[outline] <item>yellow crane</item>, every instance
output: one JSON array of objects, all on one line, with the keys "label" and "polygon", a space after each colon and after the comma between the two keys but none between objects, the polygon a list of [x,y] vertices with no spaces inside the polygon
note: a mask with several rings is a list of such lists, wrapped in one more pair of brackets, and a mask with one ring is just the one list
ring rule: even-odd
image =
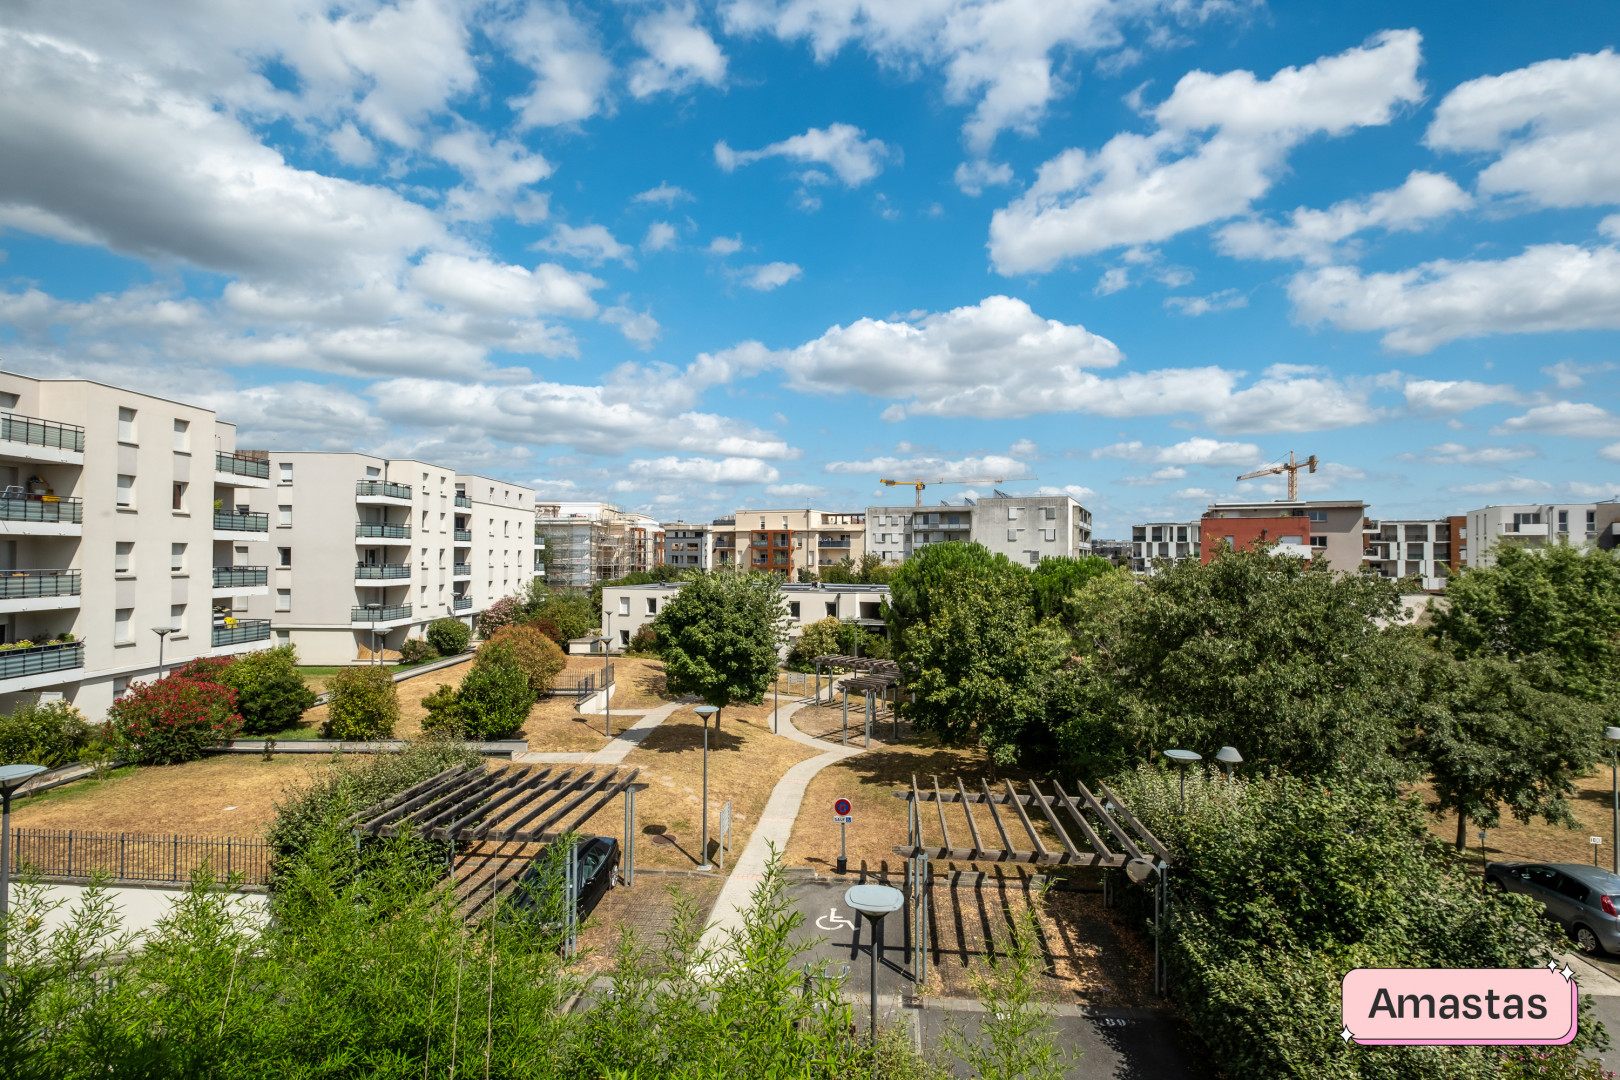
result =
[{"label": "yellow crane", "polygon": [[1288,501],[1297,501],[1298,495],[1297,475],[1299,470],[1306,469],[1313,474],[1317,471],[1319,460],[1314,454],[1304,461],[1296,461],[1294,452],[1290,451],[1288,462],[1271,465],[1237,477],[1239,481],[1287,472],[1287,492]]},{"label": "yellow crane", "polygon": [[887,486],[914,486],[916,493],[916,505],[921,507],[921,498],[924,487],[950,484],[1003,483],[1013,481],[1032,481],[1038,478],[1030,476],[1007,478],[1003,477],[989,478],[985,477],[977,478],[925,480],[919,479],[906,480],[888,479],[880,479],[880,483]]}]

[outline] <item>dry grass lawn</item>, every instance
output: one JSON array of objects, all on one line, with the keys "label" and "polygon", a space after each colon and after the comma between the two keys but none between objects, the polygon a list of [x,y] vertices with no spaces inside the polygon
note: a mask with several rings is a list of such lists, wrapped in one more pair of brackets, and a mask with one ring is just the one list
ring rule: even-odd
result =
[{"label": "dry grass lawn", "polygon": [[[1597,851],[1599,865],[1612,866],[1613,821],[1612,780],[1608,768],[1577,781],[1578,795],[1570,801],[1579,825],[1577,829],[1547,824],[1538,818],[1527,825],[1515,820],[1505,808],[1498,827],[1487,831],[1486,851],[1490,860],[1508,860],[1591,863],[1594,849],[1588,837],[1599,836],[1603,840]],[[1443,817],[1431,817],[1431,831],[1449,842],[1455,842],[1457,818],[1449,812]],[[1470,860],[1478,864],[1480,855],[1479,824],[1470,821],[1466,830]],[[1430,807],[1434,804],[1432,791],[1427,784],[1416,789]]]}]

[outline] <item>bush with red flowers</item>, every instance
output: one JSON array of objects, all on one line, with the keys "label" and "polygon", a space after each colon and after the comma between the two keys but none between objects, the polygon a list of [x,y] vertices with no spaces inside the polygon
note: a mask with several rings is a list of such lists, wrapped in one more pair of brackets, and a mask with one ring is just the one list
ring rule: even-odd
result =
[{"label": "bush with red flowers", "polygon": [[150,683],[131,683],[124,697],[114,703],[107,713],[109,730],[120,757],[144,764],[171,764],[198,759],[206,748],[229,741],[240,731],[243,721],[236,709],[236,691],[217,683],[176,675]]}]

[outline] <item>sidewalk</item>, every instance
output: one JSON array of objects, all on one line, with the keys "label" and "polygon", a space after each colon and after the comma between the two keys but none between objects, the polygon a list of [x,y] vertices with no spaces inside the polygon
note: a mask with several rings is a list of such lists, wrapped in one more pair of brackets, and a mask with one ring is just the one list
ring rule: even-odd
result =
[{"label": "sidewalk", "polygon": [[628,710],[614,715],[623,717],[638,716],[637,720],[598,750],[590,752],[553,752],[531,751],[513,755],[513,762],[530,763],[620,765],[629,753],[640,745],[647,735],[676,710],[697,700],[691,696],[650,710]]}]

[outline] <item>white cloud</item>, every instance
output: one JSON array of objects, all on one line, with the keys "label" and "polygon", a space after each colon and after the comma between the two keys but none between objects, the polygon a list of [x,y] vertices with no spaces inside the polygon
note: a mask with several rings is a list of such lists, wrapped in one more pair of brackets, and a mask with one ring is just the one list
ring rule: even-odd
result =
[{"label": "white cloud", "polygon": [[431,149],[434,156],[456,167],[466,179],[467,183],[446,193],[446,209],[453,220],[483,221],[514,211],[521,222],[531,222],[544,219],[548,212],[544,194],[530,191],[520,199],[519,193],[551,175],[555,169],[544,157],[531,153],[520,143],[509,140],[493,142],[481,131],[464,129],[435,139]]},{"label": "white cloud", "polygon": [[1522,415],[1505,420],[1493,429],[1493,434],[1508,434],[1530,432],[1586,438],[1613,438],[1620,434],[1620,418],[1593,403],[1560,402],[1533,407]]},{"label": "white cloud", "polygon": [[1431,149],[1496,154],[1498,158],[1481,172],[1476,183],[1481,193],[1506,196],[1519,195],[1539,205],[1561,207],[1614,204],[1620,198],[1620,59],[1609,48],[1599,53],[1543,61],[1500,75],[1482,77],[1459,85],[1440,102],[1424,140]]},{"label": "white cloud", "polygon": [[952,459],[930,456],[914,456],[907,458],[884,456],[863,460],[831,461],[824,466],[824,472],[842,475],[870,474],[875,478],[934,481],[963,481],[975,478],[1010,478],[1024,473],[1027,468],[1024,462],[1004,455],[983,455]]},{"label": "white cloud", "polygon": [[1249,466],[1263,459],[1261,448],[1253,443],[1220,441],[1204,437],[1194,437],[1170,446],[1146,445],[1140,442],[1117,443],[1090,451],[1093,458],[1111,458],[1172,465]]},{"label": "white cloud", "polygon": [[1396,455],[1396,459],[1415,463],[1437,465],[1488,466],[1503,465],[1516,461],[1539,456],[1539,452],[1535,447],[1524,444],[1512,447],[1481,446],[1471,447],[1458,443],[1449,442],[1427,447],[1422,453],[1407,453]]},{"label": "white cloud", "polygon": [[661,335],[661,327],[650,312],[639,312],[621,303],[603,311],[601,318],[603,322],[618,326],[625,337],[642,349],[650,349]]},{"label": "white cloud", "polygon": [[1411,231],[1472,205],[1472,198],[1446,175],[1414,170],[1401,186],[1359,199],[1344,200],[1323,211],[1300,207],[1291,212],[1286,226],[1262,219],[1231,223],[1217,233],[1217,246],[1223,253],[1241,258],[1294,259],[1321,265],[1335,260],[1336,245],[1367,229],[1380,228],[1392,231]]},{"label": "white cloud", "polygon": [[1194,317],[1214,312],[1248,307],[1248,296],[1238,289],[1225,289],[1203,297],[1169,297],[1162,303],[1166,309],[1175,310],[1184,316]]},{"label": "white cloud", "polygon": [[712,239],[706,249],[708,253],[723,257],[733,254],[741,250],[743,245],[739,237],[717,237]]},{"label": "white cloud", "polygon": [[649,460],[639,459],[631,461],[627,467],[630,474],[641,481],[667,481],[730,485],[771,483],[779,479],[779,470],[756,458],[731,457],[717,460],[708,458],[683,458],[667,456]]},{"label": "white cloud", "polygon": [[578,123],[604,110],[612,66],[589,31],[571,15],[563,3],[530,2],[515,19],[493,25],[490,29],[518,61],[531,70],[535,78],[529,92],[509,100],[510,106],[519,112],[520,129]]},{"label": "white cloud", "polygon": [[551,262],[538,265],[532,271],[523,267],[454,255],[434,254],[425,258],[412,274],[412,284],[425,295],[441,302],[488,313],[527,316],[551,314],[588,318],[596,315],[598,308],[590,293],[604,284],[590,275],[569,271]]},{"label": "white cloud", "polygon": [[377,157],[376,147],[357,127],[352,121],[345,121],[340,126],[328,133],[326,141],[328,146],[339,161],[345,164],[359,167],[373,164]]},{"label": "white cloud", "polygon": [[695,10],[691,5],[677,6],[673,4],[637,20],[631,27],[631,38],[648,54],[629,68],[629,91],[640,100],[665,92],[680,93],[699,84],[718,87],[724,83],[728,60],[707,30],[697,24]]},{"label": "white cloud", "polygon": [[1184,479],[1187,475],[1186,469],[1175,466],[1167,466],[1156,470],[1145,476],[1133,476],[1122,478],[1120,483],[1127,486],[1155,486],[1177,480]]},{"label": "white cloud", "polygon": [[1028,438],[1023,438],[1014,442],[1009,448],[1009,453],[1019,458],[1028,458],[1041,456],[1038,444]]},{"label": "white cloud", "polygon": [[746,287],[759,291],[771,291],[802,276],[802,269],[795,263],[773,262],[767,264],[745,268],[743,283]]},{"label": "white cloud", "polygon": [[1010,165],[1003,163],[992,163],[984,159],[976,159],[972,161],[960,163],[955,171],[954,180],[960,190],[973,197],[980,196],[986,187],[1007,185],[1013,182],[1013,173]]},{"label": "white cloud", "polygon": [[1620,443],[1616,443],[1603,447],[1598,452],[1598,456],[1609,461],[1620,461]]},{"label": "white cloud", "polygon": [[1551,494],[1555,489],[1555,485],[1547,481],[1532,478],[1518,477],[1508,477],[1502,479],[1452,487],[1447,490],[1461,494],[1484,495],[1506,495],[1537,496]]},{"label": "white cloud", "polygon": [[[728,173],[741,166],[772,157],[781,157],[800,162],[823,165],[832,170],[846,187],[855,188],[880,175],[886,161],[898,153],[879,139],[863,139],[864,131],[846,123],[834,123],[825,129],[810,128],[806,132],[753,151],[734,151],[724,140],[715,144],[714,153],[717,164]],[[813,172],[800,176],[805,183],[825,182],[825,175]]]},{"label": "white cloud", "polygon": [[1445,415],[1460,413],[1493,404],[1516,404],[1525,401],[1524,397],[1514,386],[1502,384],[1489,384],[1466,380],[1431,380],[1411,379],[1404,384],[1403,391],[1408,407],[1414,411]]},{"label": "white cloud", "polygon": [[689,201],[695,198],[691,193],[680,187],[661,182],[658,186],[638,193],[632,197],[632,202],[642,204],[657,204],[668,208],[681,201]]},{"label": "white cloud", "polygon": [[1194,70],[1179,81],[1170,97],[1150,112],[1158,127],[1152,135],[1120,133],[1094,154],[1073,148],[1043,164],[1030,191],[993,215],[990,233],[991,261],[1002,275],[1047,271],[1065,259],[1127,245],[1160,242],[1186,230],[1245,213],[1275,182],[1291,149],[1314,134],[1341,135],[1359,127],[1388,124],[1398,106],[1420,100],[1423,88],[1415,73],[1420,59],[1420,38],[1415,30],[1385,31],[1365,45],[1299,68],[1285,68],[1264,82],[1243,70],[1216,75]]},{"label": "white cloud", "polygon": [[1109,268],[1098,281],[1093,290],[1094,294],[1100,296],[1106,296],[1122,290],[1130,284],[1129,268],[1122,266]]},{"label": "white cloud", "polygon": [[1082,502],[1088,498],[1097,495],[1096,491],[1088,487],[1070,484],[1072,485],[1055,486],[1043,485],[1034,489],[1033,495],[1065,495]]},{"label": "white cloud", "polygon": [[802,483],[770,484],[765,489],[765,493],[773,497],[792,499],[810,499],[819,497],[827,493],[827,489],[820,486]]},{"label": "white cloud", "polygon": [[1381,341],[1388,349],[1422,354],[1453,340],[1505,333],[1527,333],[1620,327],[1620,251],[1613,246],[1587,248],[1566,244],[1543,244],[1506,259],[1469,261],[1434,260],[1411,270],[1364,275],[1354,267],[1334,266],[1298,274],[1288,287],[1298,317],[1309,325],[1325,321],[1344,330],[1385,331]]},{"label": "white cloud", "polygon": [[609,259],[617,260],[628,266],[634,267],[631,257],[632,249],[618,241],[605,226],[594,224],[578,227],[556,224],[550,237],[535,243],[533,247],[572,256],[592,265],[598,265]]},{"label": "white cloud", "polygon": [[640,247],[645,252],[651,253],[666,250],[674,246],[677,241],[678,232],[675,226],[667,222],[659,221],[650,225],[645,236],[641,242]]},{"label": "white cloud", "polygon": [[1585,385],[1587,375],[1613,370],[1614,365],[1608,362],[1584,365],[1567,360],[1541,368],[1542,373],[1553,379],[1557,389],[1574,389]]}]

